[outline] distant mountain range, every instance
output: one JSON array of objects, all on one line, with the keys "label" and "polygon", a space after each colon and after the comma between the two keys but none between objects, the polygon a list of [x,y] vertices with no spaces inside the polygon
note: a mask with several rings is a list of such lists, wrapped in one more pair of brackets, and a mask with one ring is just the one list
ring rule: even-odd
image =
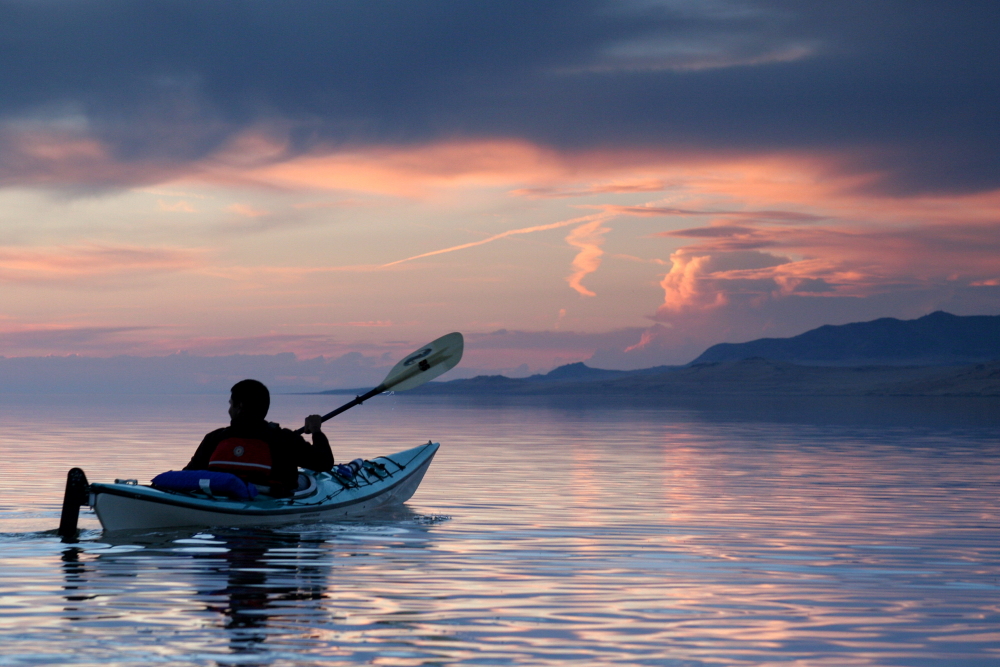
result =
[{"label": "distant mountain range", "polygon": [[637,371],[617,371],[614,376],[591,374],[601,369],[592,369],[582,364],[573,364],[572,370],[560,372],[561,379],[550,379],[550,374],[531,378],[515,379],[502,376],[486,376],[424,385],[413,392],[421,394],[471,396],[625,396],[646,397],[655,396],[677,398],[732,396],[1000,396],[1000,362],[960,366],[806,366],[757,358],[737,361],[701,363],[683,367],[662,367]]},{"label": "distant mountain range", "polygon": [[914,320],[886,318],[837,326],[826,325],[791,338],[765,338],[743,343],[724,343],[711,346],[691,364],[760,358],[806,365],[854,366],[875,364],[884,365],[934,365],[971,363],[1000,359],[1000,316],[958,316],[939,311]]},{"label": "distant mountain range", "polygon": [[1000,316],[957,316],[939,311],[915,320],[904,321],[890,318],[838,326],[824,326],[794,337],[782,339],[761,339],[745,343],[713,345],[687,366],[666,366],[630,371],[595,369],[581,362],[562,366],[548,373],[519,379],[496,375],[428,384],[416,391],[422,394],[534,396],[543,395],[651,395],[679,397],[741,395],[845,395],[1000,396]]}]

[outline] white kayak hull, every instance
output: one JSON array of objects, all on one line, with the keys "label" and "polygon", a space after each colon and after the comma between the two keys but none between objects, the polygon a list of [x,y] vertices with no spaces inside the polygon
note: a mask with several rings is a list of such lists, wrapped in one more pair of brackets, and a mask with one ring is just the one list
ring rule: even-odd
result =
[{"label": "white kayak hull", "polygon": [[95,511],[105,531],[140,530],[196,526],[262,526],[335,520],[362,514],[379,508],[403,503],[414,494],[439,447],[438,443],[430,443],[385,457],[378,457],[373,461],[379,466],[367,466],[350,482],[330,473],[305,473],[315,482],[307,493],[290,498],[272,498],[262,495],[250,501],[215,498],[199,493],[181,493],[132,484],[91,484],[90,505]]}]

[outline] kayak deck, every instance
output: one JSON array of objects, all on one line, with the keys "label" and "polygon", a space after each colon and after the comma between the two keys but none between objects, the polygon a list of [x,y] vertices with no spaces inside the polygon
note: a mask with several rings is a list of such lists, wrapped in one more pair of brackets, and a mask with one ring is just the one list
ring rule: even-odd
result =
[{"label": "kayak deck", "polygon": [[126,483],[91,483],[90,503],[106,531],[198,526],[235,526],[270,525],[330,520],[357,515],[381,507],[403,503],[414,494],[439,447],[439,443],[429,442],[425,445],[368,461],[351,481],[332,473],[303,472],[311,480],[307,489],[289,498],[277,498],[261,495],[252,500],[236,500],[210,496],[202,492],[185,493]]}]

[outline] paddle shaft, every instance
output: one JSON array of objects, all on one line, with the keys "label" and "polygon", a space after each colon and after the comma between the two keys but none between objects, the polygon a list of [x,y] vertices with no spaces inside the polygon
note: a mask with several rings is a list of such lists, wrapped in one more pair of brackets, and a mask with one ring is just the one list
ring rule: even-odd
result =
[{"label": "paddle shaft", "polygon": [[[360,404],[369,399],[384,392],[416,375],[428,370],[442,361],[447,357],[442,352],[431,356],[403,372],[395,375],[391,374],[382,384],[361,396],[356,396],[353,400],[322,416],[323,422],[355,406]],[[306,431],[304,426],[294,432],[300,435]]]},{"label": "paddle shaft", "polygon": [[[386,391],[389,388],[382,384],[363,395],[357,396],[351,401],[322,416],[321,422],[324,422],[357,405],[361,404],[365,401]],[[305,432],[304,426],[295,431],[296,434],[301,434]]]},{"label": "paddle shaft", "polygon": [[[380,385],[363,395],[357,396],[353,400],[322,416],[321,423],[369,399],[395,387],[400,391],[410,389],[421,385],[453,367],[461,359],[463,347],[462,336],[456,332],[437,339],[423,349],[412,354],[394,367]],[[305,433],[305,425],[294,432],[300,434]],[[442,344],[445,349],[434,348]],[[435,368],[439,370],[427,373]]]}]

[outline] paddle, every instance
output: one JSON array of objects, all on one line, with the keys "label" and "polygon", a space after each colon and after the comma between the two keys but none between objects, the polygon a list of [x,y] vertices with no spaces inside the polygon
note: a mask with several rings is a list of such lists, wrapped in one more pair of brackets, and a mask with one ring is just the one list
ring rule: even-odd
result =
[{"label": "paddle", "polygon": [[[458,364],[463,354],[464,340],[461,333],[453,332],[437,339],[415,351],[394,366],[379,386],[323,416],[321,421],[325,421],[377,395],[390,390],[403,391],[417,387],[443,374]],[[294,433],[301,434],[306,430],[303,426]]]}]

